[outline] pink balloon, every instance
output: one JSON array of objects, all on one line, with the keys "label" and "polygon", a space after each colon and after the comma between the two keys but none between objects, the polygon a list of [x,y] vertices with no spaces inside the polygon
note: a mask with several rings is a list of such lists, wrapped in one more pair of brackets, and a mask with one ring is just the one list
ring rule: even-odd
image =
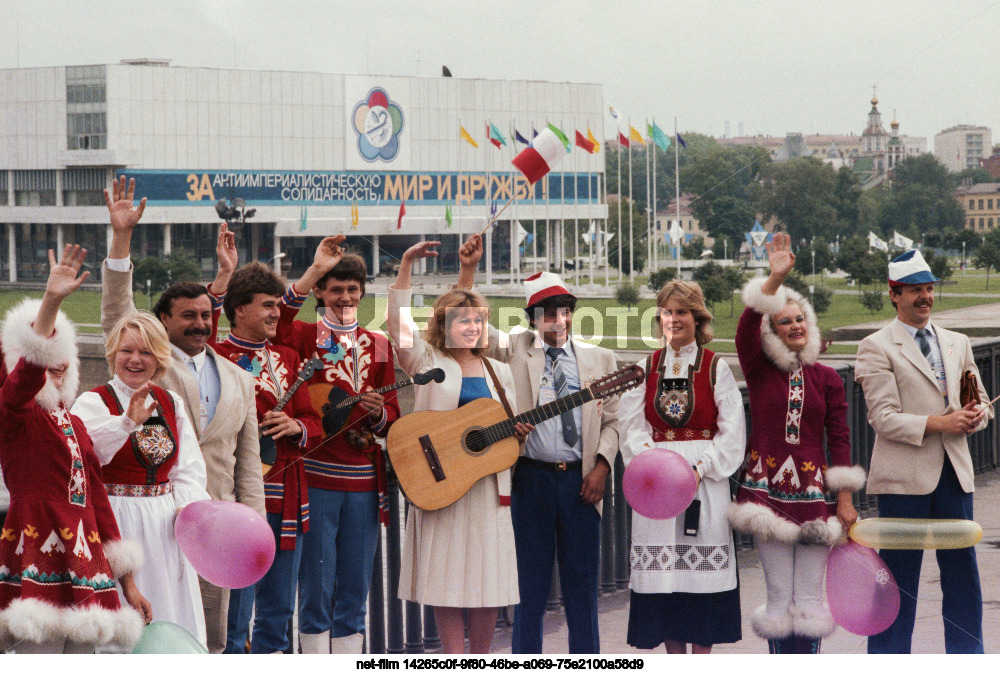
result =
[{"label": "pink balloon", "polygon": [[697,480],[691,465],[680,455],[668,449],[658,448],[645,451],[634,458],[626,468],[623,478],[623,489],[626,500],[635,511],[646,518],[655,519],[667,519],[674,518],[688,507],[694,498],[697,488]]},{"label": "pink balloon", "polygon": [[250,586],[263,577],[273,562],[276,550],[274,534],[265,519],[251,508],[240,503],[216,500],[195,501],[184,507],[175,520],[175,535],[181,550],[200,576],[216,586],[232,589]]},{"label": "pink balloon", "polygon": [[868,636],[880,633],[890,627],[897,617],[900,606],[900,593],[894,577],[875,550],[851,541],[846,544],[832,549],[827,562],[826,593],[830,610],[836,622],[849,632],[859,635]]}]

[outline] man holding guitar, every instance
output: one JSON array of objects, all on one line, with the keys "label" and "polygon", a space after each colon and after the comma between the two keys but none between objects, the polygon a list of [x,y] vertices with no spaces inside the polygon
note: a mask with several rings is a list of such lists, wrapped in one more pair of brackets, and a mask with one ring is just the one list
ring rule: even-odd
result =
[{"label": "man holding guitar", "polygon": [[[606,480],[618,451],[617,398],[593,401],[538,424],[527,439],[523,456],[518,460],[513,477],[511,507],[515,535],[521,603],[515,608],[512,653],[535,654],[542,652],[542,622],[550,588],[553,563],[558,550],[559,574],[569,633],[569,653],[600,653],[597,603],[600,551],[600,515]],[[520,409],[535,407],[580,390],[581,383],[616,371],[616,358],[610,350],[581,343],[571,338],[572,316],[577,300],[563,285],[557,274],[544,272],[525,279],[528,321],[535,330],[506,335],[491,327],[487,355],[511,365]],[[461,269],[458,288],[471,288],[483,250],[480,235],[473,235],[460,250]]]},{"label": "man holding guitar", "polygon": [[[319,443],[322,432],[320,420],[304,388],[297,389],[286,403],[286,392],[295,387],[300,361],[298,354],[290,348],[270,343],[277,331],[280,299],[284,292],[284,283],[264,264],[253,262],[233,273],[223,306],[232,329],[228,339],[215,345],[217,352],[249,373],[254,379],[257,415],[261,430],[262,458],[268,438],[274,441],[276,450],[271,468],[265,476],[265,504],[268,522],[275,534],[278,548],[273,564],[256,586],[256,615],[251,646],[253,653],[282,652],[289,647],[287,627],[294,611],[303,534],[309,530],[309,501],[302,455]],[[237,632],[229,634],[229,641],[244,642],[246,621],[237,624]]]},{"label": "man holding guitar", "polygon": [[[322,443],[304,459],[312,512],[311,529],[305,536],[300,577],[299,639],[303,653],[361,653],[363,644],[368,591],[372,576],[380,523],[388,524],[385,459],[377,443],[361,449],[348,443],[348,431],[383,437],[400,413],[395,391],[395,369],[392,349],[385,335],[368,331],[358,325],[357,310],[364,295],[367,272],[365,261],[359,255],[345,254],[339,245],[345,239],[344,235],[325,238],[317,248],[312,266],[285,292],[279,304],[280,315],[275,343],[291,347],[302,358],[320,358],[325,364],[309,381],[309,398],[331,432],[324,431]],[[294,319],[311,290],[316,298],[319,315],[315,324]],[[336,405],[341,397],[331,391],[361,397],[339,430],[331,429],[343,422]]]}]

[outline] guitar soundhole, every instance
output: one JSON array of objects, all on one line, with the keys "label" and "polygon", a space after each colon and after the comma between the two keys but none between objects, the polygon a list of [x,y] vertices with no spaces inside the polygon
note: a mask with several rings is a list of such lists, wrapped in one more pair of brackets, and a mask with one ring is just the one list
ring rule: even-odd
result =
[{"label": "guitar soundhole", "polygon": [[466,448],[473,453],[480,453],[488,448],[489,444],[488,444],[482,430],[470,430],[466,436],[465,440]]}]

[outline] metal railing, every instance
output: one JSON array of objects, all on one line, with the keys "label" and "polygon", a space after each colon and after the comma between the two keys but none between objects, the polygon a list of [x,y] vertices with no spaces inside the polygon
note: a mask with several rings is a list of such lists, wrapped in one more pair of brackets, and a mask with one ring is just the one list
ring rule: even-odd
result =
[{"label": "metal railing", "polygon": [[[367,651],[372,654],[391,653],[418,653],[436,650],[440,645],[432,608],[397,599],[404,514],[398,486],[390,468],[389,491],[390,521],[380,540],[376,555],[376,570],[369,597]],[[631,515],[622,491],[623,464],[620,455],[607,482],[601,529],[600,585],[602,593],[612,593],[628,587]],[[853,462],[868,470],[875,434],[867,422],[867,409],[861,387],[854,382],[854,366],[844,364],[835,366],[844,384],[847,398]],[[992,422],[986,430],[971,436],[968,442],[976,474],[997,469],[1000,443],[1000,424]],[[976,340],[973,352],[985,388],[990,395],[1000,394],[997,388],[1000,377],[1000,339]],[[877,501],[863,490],[855,495],[856,506],[862,511],[874,509]],[[752,547],[752,538],[736,533],[736,548]],[[749,404],[745,385],[741,384],[749,429]],[[499,622],[508,623],[506,613],[502,613]],[[735,477],[731,482],[735,492]]]}]

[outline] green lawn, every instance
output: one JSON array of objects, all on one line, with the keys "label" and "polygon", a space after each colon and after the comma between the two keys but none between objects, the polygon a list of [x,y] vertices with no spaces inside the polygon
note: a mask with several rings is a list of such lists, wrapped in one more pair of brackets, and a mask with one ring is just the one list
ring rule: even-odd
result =
[{"label": "green lawn", "polygon": [[[645,299],[626,313],[613,299],[581,299],[574,315],[574,331],[584,338],[599,337],[598,343],[607,347],[645,349],[652,343],[652,322],[654,303],[653,299]],[[820,317],[820,327],[825,333],[836,327],[892,318],[895,314],[887,298],[880,313],[873,315],[864,309],[855,294],[834,294],[830,310]],[[81,332],[99,332],[100,312],[100,292],[82,289],[66,300],[63,307],[69,317],[77,323]],[[518,298],[491,298],[491,322],[507,332],[516,324],[526,325],[522,300]],[[737,294],[732,303],[722,302],[714,307],[716,337],[722,339],[733,339],[736,323],[744,307]],[[385,296],[370,295],[362,303],[358,318],[362,326],[384,330]],[[938,297],[934,308],[941,310],[977,305],[994,301],[989,298],[953,296],[946,290],[944,297]],[[0,290],[0,316],[25,296],[41,297],[41,291],[22,292]],[[420,323],[428,316],[435,297],[427,295],[424,307],[415,308],[414,314]],[[308,321],[315,320],[315,303],[311,295],[300,313],[301,318]],[[149,308],[146,295],[137,295],[136,299],[139,309]],[[229,325],[223,315],[220,325],[225,330]],[[726,344],[718,343],[717,350],[727,352]],[[647,337],[651,340],[644,346],[639,337]],[[968,282],[975,283],[974,276]],[[158,297],[152,297],[153,304]]]}]

